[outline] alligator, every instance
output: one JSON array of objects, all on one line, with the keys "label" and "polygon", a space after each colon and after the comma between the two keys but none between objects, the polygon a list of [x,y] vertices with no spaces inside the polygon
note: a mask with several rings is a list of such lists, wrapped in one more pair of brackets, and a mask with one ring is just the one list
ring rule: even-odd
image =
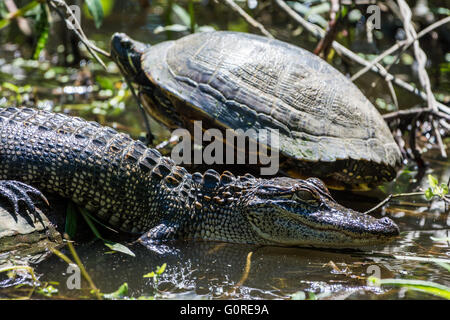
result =
[{"label": "alligator", "polygon": [[258,178],[248,174],[236,176],[227,171],[220,174],[211,168],[203,173],[190,173],[184,168],[176,165],[173,160],[125,134],[108,127],[76,117],[23,107],[0,108],[0,195],[8,201],[16,213],[23,209],[34,212],[39,199],[47,200],[43,193],[54,193],[71,200],[94,214],[96,218],[121,231],[139,235],[138,241],[144,245],[149,246],[175,240],[199,240],[268,245],[334,248],[360,248],[388,242],[399,235],[399,229],[393,221],[386,217],[378,219],[345,207],[337,203],[321,180],[314,178],[304,180],[282,177],[268,179]]}]

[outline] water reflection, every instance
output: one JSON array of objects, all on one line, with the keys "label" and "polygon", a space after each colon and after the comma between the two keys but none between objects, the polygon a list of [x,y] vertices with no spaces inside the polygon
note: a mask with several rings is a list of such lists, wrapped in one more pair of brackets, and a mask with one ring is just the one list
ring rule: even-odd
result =
[{"label": "water reflection", "polygon": [[[99,256],[98,252],[105,252],[101,244],[78,249],[92,278],[97,280],[96,284],[105,292],[116,290],[123,282],[127,282],[133,296],[154,293],[154,280],[141,277],[166,262],[166,271],[162,274],[157,288],[168,298],[178,298],[190,293],[203,298],[238,298],[242,299],[257,298],[287,298],[299,290],[306,290],[318,293],[326,291],[359,290],[365,287],[365,280],[357,278],[359,271],[337,272],[329,265],[330,260],[339,265],[358,266],[359,269],[365,267],[360,258],[356,258],[350,253],[291,248],[267,247],[208,242],[180,243],[170,247],[171,253],[161,254],[139,246],[131,248],[137,256],[134,258],[119,254],[103,254]],[[43,279],[50,279],[65,283],[65,275],[63,275],[66,265],[55,258],[40,265],[38,271],[44,274]]]},{"label": "water reflection", "polygon": [[[429,237],[444,237],[446,232],[439,232],[410,232],[394,243],[368,252],[354,251],[339,251],[242,245],[208,242],[182,242],[166,247],[166,253],[155,252],[139,246],[132,246],[135,258],[120,254],[106,254],[107,249],[100,244],[78,247],[79,253],[96,285],[104,292],[113,292],[124,282],[128,283],[131,296],[153,295],[158,290],[162,298],[181,299],[188,296],[203,299],[289,299],[298,291],[311,292],[326,299],[359,298],[372,298],[388,293],[395,294],[399,291],[378,288],[367,285],[367,277],[371,275],[375,265],[381,278],[394,278],[399,275],[410,276],[425,274],[427,279],[449,285],[450,275],[442,275],[442,270],[432,262],[408,260],[408,256],[415,257],[448,257],[448,243],[434,242]],[[64,286],[68,276],[66,272],[67,265],[56,258],[52,258],[38,266],[37,271],[43,274],[41,280],[61,282],[60,293],[71,294]],[[154,270],[166,262],[167,266],[156,287],[153,279],[142,278],[144,275]],[[417,242],[421,243],[419,248]]]}]

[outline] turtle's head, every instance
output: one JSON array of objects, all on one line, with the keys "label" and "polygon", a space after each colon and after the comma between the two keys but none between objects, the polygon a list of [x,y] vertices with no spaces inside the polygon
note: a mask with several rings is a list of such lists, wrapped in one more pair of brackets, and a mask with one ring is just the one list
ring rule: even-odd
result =
[{"label": "turtle's head", "polygon": [[244,210],[244,214],[247,218],[254,232],[267,241],[275,245],[320,247],[335,248],[359,248],[388,242],[399,235],[399,228],[393,221],[386,217],[378,219],[363,213],[357,212],[339,205],[332,197],[322,181],[316,178],[310,178],[305,180],[286,178],[275,178],[258,183],[252,192],[248,192]]},{"label": "turtle's head", "polygon": [[133,81],[139,82],[139,78],[142,73],[141,61],[141,57],[144,52],[150,45],[145,44],[134,40],[125,34],[121,33],[115,33],[111,39],[111,54],[112,58],[118,65],[126,77]]}]

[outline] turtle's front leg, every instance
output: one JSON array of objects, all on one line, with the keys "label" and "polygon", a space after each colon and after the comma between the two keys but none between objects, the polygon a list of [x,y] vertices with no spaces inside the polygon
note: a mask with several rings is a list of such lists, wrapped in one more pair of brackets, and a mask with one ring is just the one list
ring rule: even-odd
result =
[{"label": "turtle's front leg", "polygon": [[35,188],[19,181],[11,180],[0,180],[0,198],[5,198],[12,206],[15,214],[18,215],[19,213],[19,207],[22,202],[31,214],[39,216],[36,212],[36,207],[33,198],[43,200],[48,206],[49,203],[45,196],[41,192]]}]

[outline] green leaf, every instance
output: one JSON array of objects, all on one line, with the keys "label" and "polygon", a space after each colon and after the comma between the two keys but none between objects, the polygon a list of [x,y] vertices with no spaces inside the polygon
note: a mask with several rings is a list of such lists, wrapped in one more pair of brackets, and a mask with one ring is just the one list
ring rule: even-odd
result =
[{"label": "green leaf", "polygon": [[161,266],[157,266],[156,271],[153,271],[142,276],[145,278],[156,278],[156,279],[165,271],[167,264],[165,263]]},{"label": "green leaf", "polygon": [[167,265],[165,262],[162,266],[157,268],[156,273],[156,274],[161,275],[165,270]]},{"label": "green leaf", "polygon": [[433,190],[432,192],[431,188],[428,188],[425,192],[425,196],[427,200],[431,200],[431,199],[434,195]]},{"label": "green leaf", "polygon": [[45,296],[50,297],[54,294],[57,294],[59,290],[51,285],[50,285],[44,288],[39,288],[37,289],[37,293],[41,294]]},{"label": "green leaf", "polygon": [[1,20],[0,21],[0,30],[8,25],[9,25],[10,21],[10,20],[6,18]]},{"label": "green leaf", "polygon": [[90,216],[84,208],[79,208],[80,210],[80,212],[87,223],[91,230],[98,239],[104,240],[95,226],[91,220]]},{"label": "green leaf", "polygon": [[100,85],[102,89],[105,89],[114,90],[114,81],[107,77],[100,76],[96,76],[96,82]]},{"label": "green leaf", "polygon": [[0,1],[0,18],[4,18],[8,15],[9,11],[8,11],[4,2],[5,1]]},{"label": "green leaf", "polygon": [[321,14],[328,13],[330,10],[330,3],[326,2],[324,2],[318,5],[314,6],[311,7],[308,13],[308,15],[315,14]]},{"label": "green leaf", "polygon": [[40,53],[47,43],[48,39],[49,32],[49,28],[50,24],[48,18],[47,9],[47,5],[43,3],[40,6],[40,12],[37,18],[36,23],[36,30],[38,35],[38,39],[35,47],[33,55],[33,59],[36,60],[39,58]]},{"label": "green leaf", "polygon": [[104,239],[99,232],[92,221],[90,216],[87,211],[87,210],[80,208],[80,211],[83,217],[94,234],[98,239],[102,240],[105,245],[106,246],[112,250],[119,252],[135,257],[135,254],[129,249],[125,246],[121,244],[111,241]]},{"label": "green leaf", "polygon": [[193,0],[189,0],[188,6],[190,21],[190,32],[193,33],[195,32],[196,26],[195,19],[194,4]]},{"label": "green leaf", "polygon": [[431,12],[443,15],[450,15],[450,9],[443,7],[439,7],[435,8],[432,8]]},{"label": "green leaf", "polygon": [[153,272],[148,273],[142,276],[145,278],[152,278],[156,276],[155,272],[151,271]]},{"label": "green leaf", "polygon": [[394,285],[399,286],[418,291],[424,292],[444,298],[450,300],[450,288],[430,281],[419,280],[397,279],[378,279],[377,284],[382,285]]},{"label": "green leaf", "polygon": [[431,239],[434,241],[439,241],[450,242],[450,237],[437,238],[437,237],[430,236],[430,240]]},{"label": "green leaf", "polygon": [[328,11],[330,10],[325,8],[328,7],[329,9],[329,3],[324,3],[315,7],[312,7],[312,8],[298,2],[288,1],[287,4],[300,14],[304,16],[305,19],[312,23],[316,23],[325,28],[328,24],[327,20],[320,16],[317,12]]},{"label": "green leaf", "polygon": [[99,28],[102,24],[104,16],[103,8],[101,3],[100,0],[86,0],[86,4],[88,8],[88,9],[92,16],[94,20],[96,28]]},{"label": "green leaf", "polygon": [[11,83],[7,82],[3,82],[2,85],[3,88],[8,90],[12,91],[17,94],[20,93],[19,87]]},{"label": "green leaf", "polygon": [[76,208],[73,203],[74,202],[70,201],[67,208],[66,212],[65,231],[72,240],[75,236],[77,228],[77,222],[78,217]]},{"label": "green leaf", "polygon": [[447,184],[443,183],[440,185],[442,196],[443,196],[447,195],[449,191],[449,188]]},{"label": "green leaf", "polygon": [[108,294],[104,294],[103,297],[106,299],[119,299],[128,296],[128,284],[125,282],[114,292]]},{"label": "green leaf", "polygon": [[443,183],[439,184],[438,180],[433,176],[432,175],[428,175],[428,179],[430,187],[426,192],[426,196],[429,201],[430,199],[429,197],[432,193],[432,196],[437,196],[441,198],[441,199],[445,197],[444,196],[448,194],[449,189],[447,184]]},{"label": "green leaf", "polygon": [[155,300],[155,297],[153,296],[140,296],[136,299],[139,300]]},{"label": "green leaf", "polygon": [[188,12],[182,7],[176,4],[173,4],[172,9],[173,14],[174,14],[178,17],[182,24],[188,27],[190,27],[191,23],[191,18]]},{"label": "green leaf", "polygon": [[305,292],[301,291],[299,291],[293,294],[291,294],[291,299],[294,300],[306,300],[306,296]]},{"label": "green leaf", "polygon": [[441,267],[445,269],[449,272],[450,272],[450,264],[444,262],[436,261],[435,263]]},{"label": "green leaf", "polygon": [[205,25],[203,26],[201,26],[197,27],[195,31],[198,32],[211,32],[216,30],[213,26]]},{"label": "green leaf", "polygon": [[318,297],[314,294],[316,293],[310,292],[308,292],[308,300],[318,300]]},{"label": "green leaf", "polygon": [[104,240],[104,244],[112,250],[119,252],[135,257],[135,255],[130,249],[123,245],[122,244],[106,240]]},{"label": "green leaf", "polygon": [[156,34],[167,31],[181,32],[189,30],[190,29],[186,26],[179,24],[175,24],[171,25],[164,26],[158,26],[153,30],[154,34]]},{"label": "green leaf", "polygon": [[436,188],[434,187],[438,186],[438,180],[433,176],[429,174],[428,176],[428,180],[429,184],[432,188]]},{"label": "green leaf", "polygon": [[341,17],[346,17],[349,12],[349,8],[345,6],[341,6],[341,10],[340,13]]},{"label": "green leaf", "polygon": [[[104,227],[113,231],[116,231],[101,222],[91,215],[89,214],[87,210],[83,208],[79,208],[81,213],[83,214],[83,217],[87,216],[86,217],[90,220],[91,220]],[[82,107],[79,109],[72,109],[75,110],[81,110],[89,112],[93,112],[92,109],[92,104],[81,104]],[[68,105],[65,105],[66,108],[69,108],[70,105],[66,104]],[[98,236],[100,236],[99,233]],[[100,239],[102,239],[101,236]]]}]

